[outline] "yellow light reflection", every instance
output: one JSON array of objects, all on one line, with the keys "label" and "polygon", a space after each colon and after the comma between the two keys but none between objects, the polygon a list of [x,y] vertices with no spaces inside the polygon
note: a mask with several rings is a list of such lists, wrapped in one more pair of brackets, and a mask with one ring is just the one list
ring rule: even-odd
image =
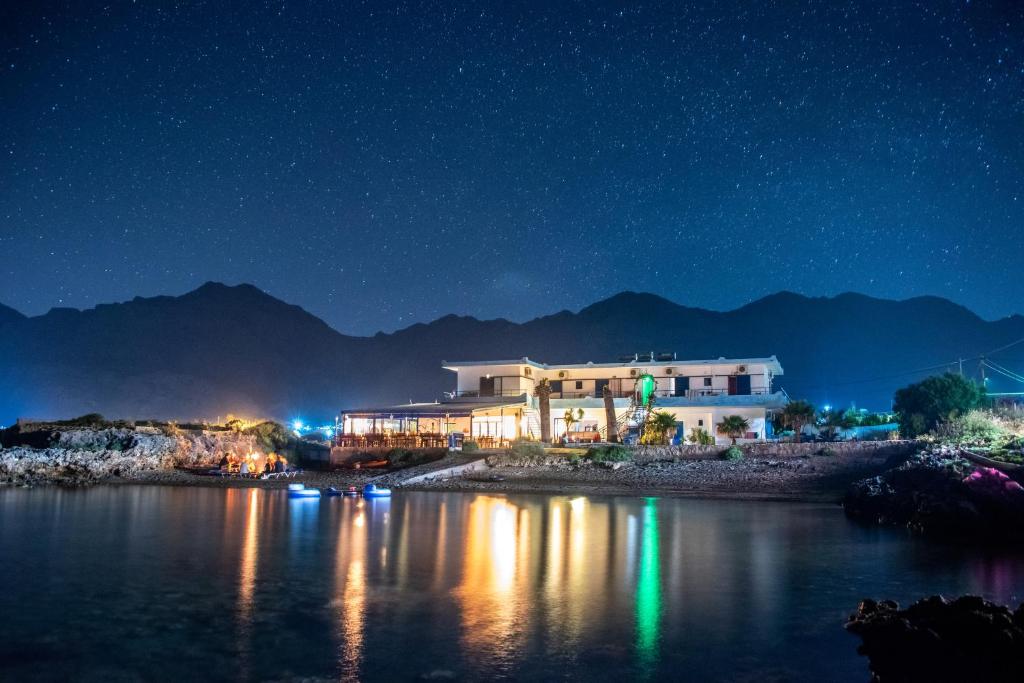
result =
[{"label": "yellow light reflection", "polygon": [[481,653],[486,657],[499,657],[515,649],[525,630],[522,623],[526,616],[525,604],[528,593],[527,582],[529,554],[529,518],[527,512],[501,498],[478,496],[470,505],[462,585],[456,591],[462,606],[463,642],[468,651]]},{"label": "yellow light reflection", "polygon": [[[366,559],[367,535],[364,510],[358,509],[351,515],[352,507],[346,506],[346,511],[339,523],[339,533],[336,552],[336,577],[344,577],[339,598],[335,600],[341,638],[340,667],[343,680],[360,680],[359,672],[363,654],[366,598]],[[361,500],[358,508],[362,508]]]},{"label": "yellow light reflection", "polygon": [[259,526],[258,489],[252,489],[249,493],[248,508],[244,541],[240,566],[239,589],[238,602],[240,615],[245,622],[250,621],[253,604],[253,595],[256,582],[258,551]]}]

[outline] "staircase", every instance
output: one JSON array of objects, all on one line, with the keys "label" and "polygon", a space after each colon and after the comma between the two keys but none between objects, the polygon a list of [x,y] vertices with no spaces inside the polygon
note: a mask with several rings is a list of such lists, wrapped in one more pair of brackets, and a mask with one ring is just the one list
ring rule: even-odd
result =
[{"label": "staircase", "polygon": [[540,439],[542,434],[539,411],[533,410],[526,410],[524,414],[526,421],[524,432],[524,437],[534,439]]}]

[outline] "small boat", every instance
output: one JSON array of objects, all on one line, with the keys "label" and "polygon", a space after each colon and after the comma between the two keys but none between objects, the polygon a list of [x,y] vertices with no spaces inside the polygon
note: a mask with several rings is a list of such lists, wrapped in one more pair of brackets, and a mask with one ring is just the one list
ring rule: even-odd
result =
[{"label": "small boat", "polygon": [[305,488],[304,484],[298,483],[293,484],[289,484],[288,491],[289,498],[318,498],[321,496],[321,492],[317,488],[309,489]]},{"label": "small boat", "polygon": [[377,498],[390,497],[391,493],[391,489],[379,488],[374,484],[366,484],[363,489],[362,493],[364,498]]},{"label": "small boat", "polygon": [[354,486],[350,486],[343,491],[343,495],[347,497],[358,497],[359,493],[358,489]]},{"label": "small boat", "polygon": [[336,497],[344,495],[344,491],[337,489],[333,487],[329,487],[323,490],[323,494],[330,497]]}]

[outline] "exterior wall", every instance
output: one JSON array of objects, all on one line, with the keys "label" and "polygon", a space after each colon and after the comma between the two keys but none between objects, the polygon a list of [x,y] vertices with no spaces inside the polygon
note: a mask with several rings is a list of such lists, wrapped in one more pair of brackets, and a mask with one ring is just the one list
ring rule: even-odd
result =
[{"label": "exterior wall", "polygon": [[[702,428],[715,438],[715,444],[731,444],[731,438],[717,434],[717,426],[727,415],[739,415],[747,419],[750,424],[749,431],[758,434],[755,439],[738,438],[737,443],[748,443],[765,439],[765,429],[767,417],[767,409],[763,406],[660,406],[656,404],[654,410],[668,412],[675,416],[677,421],[683,423],[686,437],[689,438],[695,428]],[[583,423],[596,423],[597,429],[607,435],[603,400],[594,398],[584,399],[553,399],[551,403],[552,432],[553,438],[560,438],[564,433],[562,417],[567,409],[584,409]],[[616,418],[621,420],[630,410],[628,399],[615,399]]]},{"label": "exterior wall", "polygon": [[[529,394],[533,393],[536,378],[525,376],[525,369],[530,366],[493,365],[495,366],[471,366],[459,369],[457,375],[457,385],[456,390],[459,395],[473,395],[480,390],[480,378],[492,377],[496,379],[495,395],[511,396],[524,393]],[[536,370],[530,367],[531,375]]]},{"label": "exterior wall", "polygon": [[[689,364],[682,362],[672,363],[666,362],[645,364],[641,362],[611,366],[604,365],[540,368],[526,363],[520,364],[471,365],[457,368],[457,390],[460,395],[472,395],[479,390],[481,377],[500,378],[500,386],[494,388],[503,395],[532,394],[538,381],[542,379],[562,383],[562,393],[555,393],[556,397],[577,398],[587,395],[596,397],[596,380],[619,380],[621,394],[631,392],[635,381],[640,375],[649,374],[655,378],[657,395],[673,395],[677,377],[690,378],[688,384],[691,395],[699,395],[703,392],[720,394],[728,391],[729,377],[741,374],[750,375],[751,393],[770,393],[771,373],[768,365],[761,363],[742,363],[732,362]],[[712,379],[709,387],[704,386],[704,378]],[[745,372],[739,373],[741,365],[745,366]]]}]

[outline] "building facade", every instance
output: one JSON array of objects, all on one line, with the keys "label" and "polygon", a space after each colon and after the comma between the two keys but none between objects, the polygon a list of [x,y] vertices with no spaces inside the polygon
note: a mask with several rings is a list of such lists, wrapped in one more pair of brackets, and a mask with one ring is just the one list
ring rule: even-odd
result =
[{"label": "building facade", "polygon": [[584,441],[606,440],[609,430],[604,398],[606,389],[611,395],[617,422],[610,429],[627,439],[634,435],[645,409],[671,413],[676,420],[676,432],[669,437],[677,443],[694,439],[696,430],[702,430],[721,444],[732,440],[716,431],[725,416],[740,415],[746,419],[750,428],[740,441],[762,440],[771,437],[770,415],[788,402],[784,392],[773,390],[773,379],[784,373],[776,357],[739,359],[679,360],[672,355],[651,353],[609,363],[547,364],[524,358],[513,360],[446,362],[442,366],[456,374],[455,389],[434,403],[414,403],[380,409],[342,411],[340,434],[365,439],[369,435],[418,436],[425,439],[457,431],[486,445],[506,443],[517,438],[540,438],[542,431],[537,387],[545,379],[550,390],[550,432],[555,440]]}]

